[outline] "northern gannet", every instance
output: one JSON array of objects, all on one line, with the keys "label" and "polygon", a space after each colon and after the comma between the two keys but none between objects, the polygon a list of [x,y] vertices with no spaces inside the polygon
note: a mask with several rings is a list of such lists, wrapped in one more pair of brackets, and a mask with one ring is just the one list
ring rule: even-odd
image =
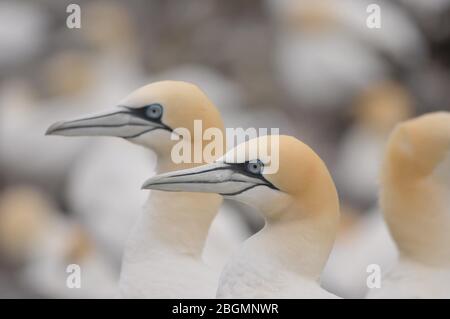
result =
[{"label": "northern gannet", "polygon": [[[322,289],[317,282],[333,245],[339,221],[339,200],[333,181],[324,163],[312,149],[293,137],[272,135],[256,138],[239,145],[216,162],[198,167],[159,175],[148,180],[142,188],[170,191],[187,191],[216,193],[257,207],[266,220],[265,228],[246,241],[225,267],[222,273],[216,297],[223,298],[330,298],[337,297]],[[277,150],[273,147],[263,156],[259,156],[250,150],[258,149],[258,145],[272,145],[272,141],[279,144],[279,170],[266,175],[265,170],[275,159]]]},{"label": "northern gannet", "polygon": [[450,187],[450,112],[437,112],[423,115],[399,124],[392,133],[388,141],[381,174],[381,185],[380,204],[385,219],[399,252],[399,262],[382,279],[380,288],[369,291],[368,298],[450,298],[450,205],[449,201]]},{"label": "northern gannet", "polygon": [[[155,191],[151,193],[144,212],[140,217],[126,245],[122,266],[120,282],[120,294],[125,297],[190,298],[213,297],[217,286],[218,275],[202,262],[202,253],[211,223],[220,207],[222,200],[217,194],[199,194],[191,193],[173,194]],[[194,120],[202,121],[202,129],[217,128],[223,132],[223,125],[219,112],[205,94],[196,86],[190,83],[175,81],[163,81],[150,84],[135,91],[119,103],[118,107],[114,110],[103,114],[76,120],[56,123],[48,129],[48,134],[71,136],[117,136],[150,149],[156,153],[158,161],[155,171],[159,173],[195,166],[196,164],[183,163],[177,164],[171,159],[171,150],[178,141],[170,139],[175,128],[187,128],[191,134],[190,148],[194,148]],[[218,150],[217,156],[222,155],[222,150]]]}]

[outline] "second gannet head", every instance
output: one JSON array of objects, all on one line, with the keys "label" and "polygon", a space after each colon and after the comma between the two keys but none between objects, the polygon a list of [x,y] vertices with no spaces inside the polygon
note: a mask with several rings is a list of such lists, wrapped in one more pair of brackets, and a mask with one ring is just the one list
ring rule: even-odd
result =
[{"label": "second gannet head", "polygon": [[[294,237],[305,231],[301,236],[307,237],[300,240],[293,238],[291,240],[308,243],[298,249],[311,258],[310,265],[314,264],[308,272],[316,276],[320,273],[325,263],[333,244],[339,220],[339,202],[337,192],[331,176],[325,164],[315,152],[305,144],[290,136],[262,136],[241,144],[213,163],[190,169],[180,170],[151,177],[142,188],[169,191],[180,191],[216,193],[228,198],[237,200],[258,208],[265,218],[270,229],[279,228],[280,225],[309,225],[296,228]],[[267,145],[269,150],[262,156],[249,151],[262,145]],[[278,170],[269,170],[272,160],[278,160]],[[309,256],[314,253],[314,257]]]},{"label": "second gannet head", "polygon": [[201,130],[205,131],[209,128],[217,128],[223,131],[223,123],[219,112],[210,100],[197,86],[190,83],[178,81],[162,81],[149,84],[134,91],[121,101],[114,109],[101,114],[97,114],[69,121],[63,121],[55,123],[47,130],[47,134],[52,135],[75,136],[112,136],[121,137],[135,143],[154,150],[160,159],[170,157],[171,150],[177,141],[172,139],[171,136],[175,129],[182,128],[189,130],[192,141],[195,135],[194,128],[194,120],[201,121]]},{"label": "second gannet head", "polygon": [[[279,136],[264,136],[250,140],[239,145],[214,162],[196,168],[166,173],[151,177],[142,188],[169,191],[183,191],[217,193],[223,196],[241,201],[260,209],[269,220],[283,217],[283,211],[289,206],[295,203],[299,205],[304,213],[327,214],[336,216],[338,211],[338,196],[332,179],[325,165],[318,155],[307,145],[292,137],[283,135]],[[250,150],[266,144],[269,149],[263,156],[259,156]],[[279,160],[278,169],[273,172],[266,173],[266,166],[271,165],[270,160]],[[274,142],[279,146],[274,148]],[[280,153],[275,155],[274,151]]]},{"label": "second gannet head", "polygon": [[450,138],[450,112],[437,112],[428,114],[403,122],[396,127],[389,138],[382,170],[380,203],[389,228],[402,256],[431,265],[450,265]]}]

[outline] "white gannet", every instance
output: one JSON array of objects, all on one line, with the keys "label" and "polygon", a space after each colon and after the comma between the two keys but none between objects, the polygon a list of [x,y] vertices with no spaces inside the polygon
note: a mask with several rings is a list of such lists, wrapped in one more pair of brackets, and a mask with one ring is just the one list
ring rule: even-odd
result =
[{"label": "white gannet", "polygon": [[[202,262],[202,253],[211,223],[220,207],[222,200],[220,196],[213,194],[197,194],[193,193],[173,194],[155,191],[151,193],[144,212],[140,217],[126,245],[122,266],[120,282],[120,294],[125,297],[161,297],[184,298],[213,297],[217,286],[218,275]],[[223,131],[223,125],[219,112],[205,94],[196,86],[186,82],[170,81],[163,81],[150,84],[133,92],[120,103],[117,109],[103,114],[76,120],[56,123],[48,129],[48,134],[71,136],[118,136],[153,150],[157,154],[158,161],[155,171],[159,173],[194,166],[196,164],[184,163],[176,164],[171,157],[171,150],[178,141],[170,139],[175,128],[187,128],[191,135],[190,147],[193,148],[195,134],[204,134],[201,130],[194,133],[194,120],[202,121],[202,129],[217,128]],[[217,156],[221,155],[222,150],[218,150]]]},{"label": "white gannet", "polygon": [[[333,245],[339,221],[339,200],[333,181],[324,163],[315,152],[306,145],[292,137],[283,135],[257,137],[241,144],[214,163],[194,168],[162,174],[151,178],[144,184],[143,188],[170,191],[188,191],[216,193],[228,198],[235,199],[256,207],[264,215],[266,222],[265,228],[244,242],[241,249],[233,256],[223,270],[216,297],[223,298],[332,298],[337,297],[319,287],[319,278]],[[266,174],[264,170],[274,164],[279,157],[279,169]],[[259,152],[260,157],[253,151],[264,145],[271,146],[270,150]],[[276,143],[280,147],[277,153]]]},{"label": "white gannet", "polygon": [[427,114],[399,124],[392,133],[388,141],[381,174],[381,185],[380,204],[385,219],[399,252],[399,261],[382,279],[380,289],[371,289],[367,298],[450,298],[450,204],[449,200],[450,190],[450,112],[438,112]]}]

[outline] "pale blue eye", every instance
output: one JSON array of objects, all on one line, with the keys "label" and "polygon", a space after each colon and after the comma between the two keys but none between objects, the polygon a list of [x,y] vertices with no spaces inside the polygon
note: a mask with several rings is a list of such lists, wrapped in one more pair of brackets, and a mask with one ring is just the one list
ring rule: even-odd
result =
[{"label": "pale blue eye", "polygon": [[262,162],[258,159],[257,160],[249,161],[247,164],[247,169],[250,173],[255,174],[261,174],[264,166]]},{"label": "pale blue eye", "polygon": [[153,104],[146,107],[145,114],[148,118],[153,119],[159,119],[162,115],[163,110],[161,105],[159,104]]}]

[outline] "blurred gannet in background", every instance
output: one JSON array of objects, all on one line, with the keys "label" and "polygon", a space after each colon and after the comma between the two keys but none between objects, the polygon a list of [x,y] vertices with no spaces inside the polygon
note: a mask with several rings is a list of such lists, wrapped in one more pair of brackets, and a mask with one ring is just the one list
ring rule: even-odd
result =
[{"label": "blurred gannet in background", "polygon": [[[121,64],[116,59],[112,61],[105,55],[96,59],[84,53],[66,49],[58,52],[45,59],[39,69],[40,87],[48,95],[38,98],[38,92],[32,82],[27,78],[15,77],[5,80],[0,88],[0,166],[7,179],[16,180],[41,186],[48,190],[58,194],[67,174],[92,141],[85,139],[66,141],[49,140],[41,134],[46,128],[58,119],[74,117],[76,114],[93,112],[115,97],[119,98],[130,91],[130,86],[134,86],[143,76],[128,65],[135,63]],[[129,60],[134,61],[130,56]],[[28,160],[33,157],[33,161]]]},{"label": "blurred gannet in background", "polygon": [[363,298],[367,293],[368,287],[366,282],[370,273],[367,272],[369,264],[378,264],[382,269],[388,269],[394,265],[397,257],[397,250],[378,208],[371,209],[363,216],[354,216],[354,214],[362,214],[359,212],[351,214],[348,210],[352,208],[341,207],[341,215],[344,222],[340,230],[336,239],[335,244],[321,277],[322,286],[329,291],[334,293],[344,298]]},{"label": "blurred gannet in background", "polygon": [[279,127],[286,134],[293,134],[297,132],[297,125],[299,124],[283,112],[271,105],[257,105],[253,107],[247,107],[249,98],[247,93],[232,80],[228,78],[211,68],[206,67],[202,65],[190,64],[184,64],[167,70],[155,77],[158,79],[170,79],[182,81],[188,81],[201,87],[214,102],[221,107],[221,114],[226,127],[241,128],[256,127],[268,128]]},{"label": "blurred gannet in background", "polygon": [[137,147],[125,141],[110,139],[95,140],[86,152],[75,163],[68,176],[66,196],[72,210],[80,221],[86,226],[98,246],[119,270],[126,240],[131,230],[142,210],[142,204],[148,196],[136,188],[142,181],[142,177],[153,172],[156,161],[154,155],[146,149]]},{"label": "blurred gannet in background", "polygon": [[374,82],[380,81],[388,75],[390,62],[406,67],[413,67],[425,56],[424,43],[418,29],[404,12],[388,1],[377,1],[382,13],[382,27],[378,29],[371,29],[366,26],[366,20],[369,15],[365,10],[372,1],[366,0],[267,0],[267,8],[274,20],[276,29],[275,66],[280,83],[285,87],[289,95],[299,102],[301,107],[315,107],[330,108],[346,104],[348,96]]},{"label": "blurred gannet in background", "polygon": [[44,10],[35,3],[30,2],[2,1],[0,4],[0,20],[2,23],[0,30],[0,37],[2,44],[2,49],[0,52],[0,70],[4,70],[27,62],[43,50],[48,34],[49,25],[48,21],[48,17]]},{"label": "blurred gannet in background", "polygon": [[374,204],[377,197],[379,171],[385,144],[392,129],[398,122],[405,120],[413,114],[412,100],[408,91],[397,83],[384,81],[365,89],[357,99],[353,111],[355,122],[344,135],[340,144],[336,170],[336,178],[341,192],[363,207]]},{"label": "blurred gannet in background", "polygon": [[399,252],[399,261],[382,279],[380,288],[369,291],[368,298],[450,298],[450,205],[449,201],[450,187],[450,112],[438,112],[427,114],[399,124],[392,133],[388,141],[381,174],[381,194],[380,203],[385,219]]},{"label": "blurred gannet in background", "polygon": [[[19,280],[32,291],[42,297],[53,298],[104,298],[112,296],[117,288],[117,283],[110,268],[97,253],[84,230],[78,225],[61,215],[50,201],[43,194],[33,187],[23,186],[9,188],[0,197],[0,255],[10,263],[23,266],[18,269],[22,275]],[[66,284],[69,274],[66,270],[69,264],[78,264],[81,268],[81,289],[70,289]]]},{"label": "blurred gannet in background", "polygon": [[322,278],[323,286],[341,296],[348,298],[362,298],[367,292],[367,266],[374,263],[378,264],[382,269],[387,269],[394,264],[397,256],[395,245],[392,239],[376,204],[378,196],[379,178],[379,172],[385,146],[389,135],[393,127],[399,122],[405,120],[413,113],[412,106],[412,100],[405,88],[398,83],[385,81],[374,85],[368,88],[357,98],[353,112],[355,116],[355,122],[345,134],[339,147],[336,170],[335,174],[337,183],[342,195],[363,208],[370,207],[369,211],[362,213],[345,215],[345,210],[340,210],[346,219],[352,219],[350,225],[339,232],[335,245],[324,271]]},{"label": "blurred gannet in background", "polygon": [[[146,207],[135,226],[126,245],[120,280],[120,294],[125,297],[214,297],[218,276],[201,261],[202,253],[205,243],[210,244],[210,240],[206,240],[211,223],[221,204],[220,196],[209,194],[171,194],[160,192],[152,192],[147,202]],[[158,160],[155,171],[159,173],[181,168],[191,167],[196,164],[183,163],[176,164],[171,157],[171,150],[177,142],[171,138],[174,128],[187,128],[194,140],[194,120],[202,121],[202,129],[217,128],[223,131],[223,126],[220,114],[204,93],[197,86],[184,82],[164,81],[147,85],[135,91],[121,101],[117,109],[101,114],[76,120],[56,123],[48,129],[48,134],[71,136],[116,136],[124,138],[131,142],[147,147],[156,153]],[[194,143],[188,145],[193,148]]]},{"label": "blurred gannet in background", "polygon": [[50,141],[41,134],[52,123],[62,117],[72,116],[75,110],[81,111],[89,104],[80,96],[73,99],[62,99],[38,100],[31,84],[25,79],[6,80],[0,89],[0,167],[2,171],[2,176],[9,180],[35,184],[40,186],[49,191],[59,191],[65,176],[76,159],[83,151],[86,146],[86,141],[79,140],[66,143],[62,141]]},{"label": "blurred gannet in background", "polygon": [[[319,286],[318,280],[332,247],[339,222],[339,201],[333,181],[323,161],[306,145],[291,136],[262,136],[241,144],[214,163],[194,168],[158,175],[146,181],[143,188],[168,191],[187,191],[216,193],[257,207],[266,220],[265,228],[246,241],[225,267],[221,275],[217,296],[221,298],[336,298]],[[265,165],[270,165],[270,160],[275,161],[277,149],[271,143],[279,143],[279,169],[274,173],[264,174]],[[272,148],[264,152],[265,156],[258,156],[253,151],[265,146]]]}]

